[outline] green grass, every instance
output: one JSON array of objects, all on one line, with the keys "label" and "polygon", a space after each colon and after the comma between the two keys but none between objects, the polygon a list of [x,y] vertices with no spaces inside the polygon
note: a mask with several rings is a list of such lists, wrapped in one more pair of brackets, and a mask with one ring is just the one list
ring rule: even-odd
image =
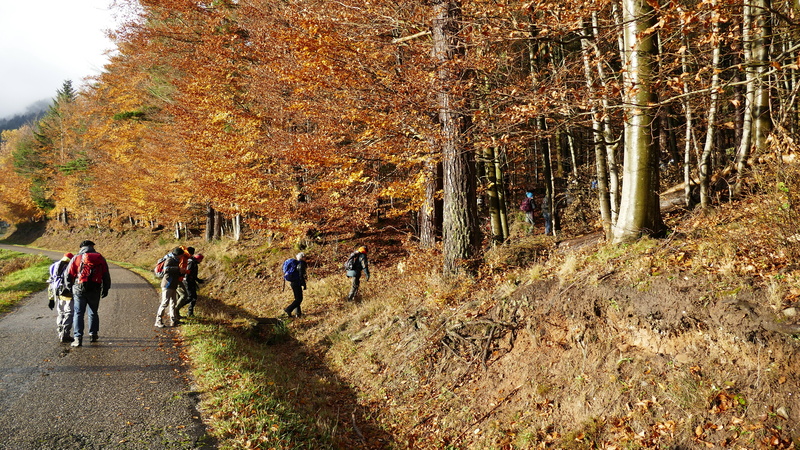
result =
[{"label": "green grass", "polygon": [[321,449],[338,447],[330,418],[322,414],[315,418],[320,406],[314,406],[314,399],[296,379],[296,375],[276,353],[275,348],[259,339],[250,338],[223,324],[198,317],[187,322],[181,329],[193,362],[194,377],[203,395],[202,409],[208,411],[211,427],[209,431],[217,441],[220,449],[246,448],[271,449]]},{"label": "green grass", "polygon": [[8,311],[17,303],[31,294],[47,288],[48,270],[53,261],[43,255],[31,255],[5,250],[0,250],[0,314]]}]

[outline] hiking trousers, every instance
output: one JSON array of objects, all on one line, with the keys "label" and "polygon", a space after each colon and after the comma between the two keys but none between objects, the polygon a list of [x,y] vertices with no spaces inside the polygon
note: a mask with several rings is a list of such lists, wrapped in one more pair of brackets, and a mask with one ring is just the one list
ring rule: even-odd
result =
[{"label": "hiking trousers", "polygon": [[100,285],[94,286],[89,283],[83,283],[74,286],[73,291],[74,308],[73,315],[73,336],[76,341],[81,342],[84,330],[84,316],[88,311],[88,323],[89,333],[93,335],[97,335],[99,331],[99,306],[101,295],[101,289]]},{"label": "hiking trousers", "polygon": [[357,296],[359,291],[360,285],[361,272],[357,271],[355,276],[351,277],[352,283],[350,292],[348,296],[348,300],[351,301],[355,300],[356,296]]},{"label": "hiking trousers", "polygon": [[303,286],[301,282],[291,281],[290,285],[293,292],[294,300],[285,310],[290,317],[294,311],[297,311],[296,315],[298,317],[302,316],[301,305],[303,298]]},{"label": "hiking trousers", "polygon": [[156,323],[161,323],[163,314],[166,311],[169,316],[171,322],[174,322],[177,316],[177,289],[163,288],[161,302],[157,311]]},{"label": "hiking trousers", "polygon": [[73,306],[74,302],[72,297],[57,296],[56,301],[57,321],[56,319],[58,338],[63,341],[68,336],[71,334],[73,321]]}]

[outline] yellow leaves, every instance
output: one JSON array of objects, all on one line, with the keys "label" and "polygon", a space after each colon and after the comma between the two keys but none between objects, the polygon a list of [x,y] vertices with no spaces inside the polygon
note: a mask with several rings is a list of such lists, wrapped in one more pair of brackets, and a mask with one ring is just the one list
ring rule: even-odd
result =
[{"label": "yellow leaves", "polygon": [[226,122],[228,121],[230,117],[230,113],[225,111],[220,111],[211,115],[210,120],[211,118],[211,123],[217,123]]}]

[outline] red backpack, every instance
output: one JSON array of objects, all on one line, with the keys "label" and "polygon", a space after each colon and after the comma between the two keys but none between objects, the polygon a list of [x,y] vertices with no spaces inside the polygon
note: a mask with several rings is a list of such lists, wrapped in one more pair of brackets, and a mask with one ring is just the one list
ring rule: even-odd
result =
[{"label": "red backpack", "polygon": [[98,253],[84,253],[81,257],[80,264],[78,270],[78,274],[76,278],[77,283],[94,282],[92,283],[102,284],[106,266],[104,258]]}]

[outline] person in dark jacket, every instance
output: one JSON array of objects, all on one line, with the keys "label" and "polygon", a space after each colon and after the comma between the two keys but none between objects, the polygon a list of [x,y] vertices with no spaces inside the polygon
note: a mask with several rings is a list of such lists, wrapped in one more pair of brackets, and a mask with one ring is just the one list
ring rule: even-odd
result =
[{"label": "person in dark jacket", "polygon": [[188,247],[191,254],[187,263],[187,272],[184,277],[183,284],[187,292],[188,314],[189,317],[194,316],[194,310],[198,296],[197,292],[199,285],[203,280],[199,278],[198,274],[199,270],[199,264],[204,259],[204,255],[200,253],[195,255],[193,247]]},{"label": "person in dark jacket", "polygon": [[107,262],[101,254],[95,251],[93,242],[87,239],[80,244],[80,250],[77,255],[72,258],[67,269],[66,280],[72,291],[74,304],[73,313],[73,347],[81,347],[84,329],[84,315],[88,308],[88,321],[90,338],[91,342],[96,342],[99,338],[99,304],[101,298],[105,298],[108,294],[111,282]]},{"label": "person in dark jacket", "polygon": [[166,310],[170,319],[169,326],[177,326],[179,323],[177,313],[177,290],[180,283],[182,274],[179,265],[179,259],[184,253],[183,248],[177,247],[166,255],[166,260],[164,266],[164,273],[161,284],[162,291],[161,302],[158,309],[155,323],[155,327],[163,328],[165,326],[163,322],[163,315]]},{"label": "person in dark jacket", "polygon": [[290,284],[293,294],[294,301],[287,307],[283,310],[290,318],[296,310],[296,317],[302,317],[301,304],[303,300],[303,292],[306,288],[306,272],[307,266],[304,253],[300,252],[294,257],[295,261],[291,264],[295,266],[292,276],[288,276],[285,272],[284,277]]},{"label": "person in dark jacket", "polygon": [[370,276],[369,265],[367,255],[367,246],[361,246],[349,256],[345,266],[347,275],[352,281],[351,290],[348,296],[348,300],[351,301],[355,300],[359,292],[360,284],[360,279],[363,272],[366,277],[366,281],[369,281]]}]

